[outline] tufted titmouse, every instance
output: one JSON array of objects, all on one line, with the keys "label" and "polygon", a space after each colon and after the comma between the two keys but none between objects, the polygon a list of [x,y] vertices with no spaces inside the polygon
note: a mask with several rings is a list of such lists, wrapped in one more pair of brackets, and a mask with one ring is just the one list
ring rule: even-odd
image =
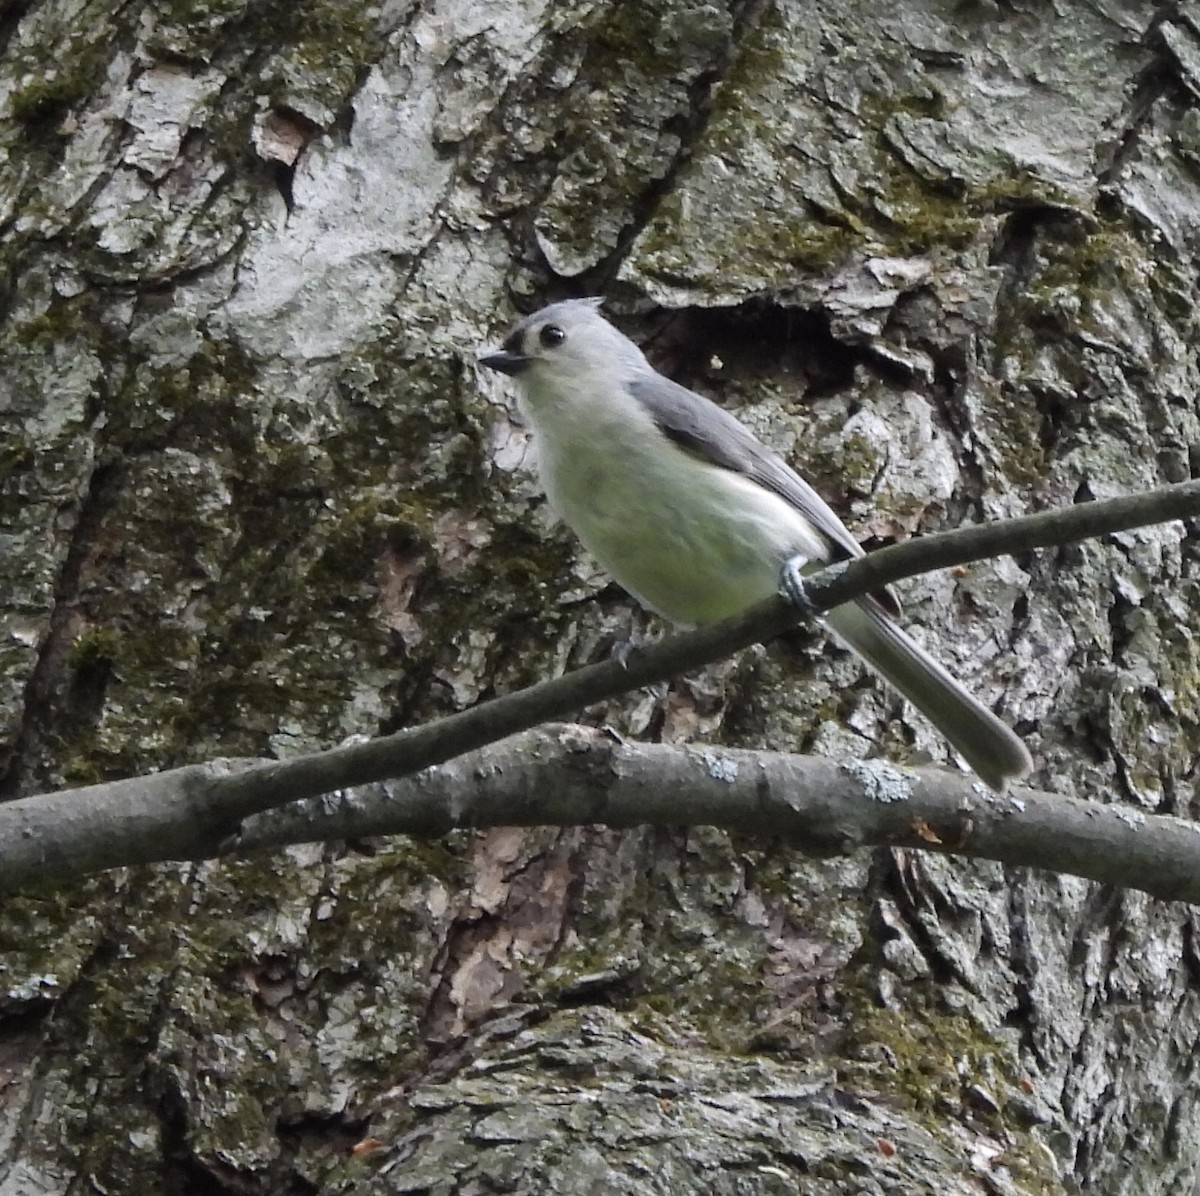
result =
[{"label": "tufted titmouse", "polygon": [[[480,356],[481,364],[515,377],[521,388],[520,406],[533,428],[541,483],[553,508],[606,570],[643,605],[677,623],[702,624],[733,615],[776,592],[782,569],[858,556],[864,551],[821,497],[731,414],[655,371],[637,346],[599,315],[597,300],[571,300],[550,305],[519,321],[500,348]],[[1020,740],[905,634],[894,620],[900,608],[889,591],[881,591],[829,611],[823,618],[844,642],[915,705],[934,724],[987,784],[997,790],[1031,770],[1030,756]]]}]

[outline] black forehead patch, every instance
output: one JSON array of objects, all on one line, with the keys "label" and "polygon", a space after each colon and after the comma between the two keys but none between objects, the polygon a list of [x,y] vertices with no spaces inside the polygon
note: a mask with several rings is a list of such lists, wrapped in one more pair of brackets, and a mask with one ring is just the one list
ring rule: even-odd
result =
[{"label": "black forehead patch", "polygon": [[518,353],[522,352],[524,329],[519,327],[512,332],[503,342],[502,347],[505,351],[512,353]]}]

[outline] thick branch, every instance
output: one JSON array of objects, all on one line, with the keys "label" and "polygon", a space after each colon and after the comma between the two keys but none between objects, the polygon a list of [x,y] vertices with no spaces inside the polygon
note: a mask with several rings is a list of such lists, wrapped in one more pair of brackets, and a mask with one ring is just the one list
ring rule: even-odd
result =
[{"label": "thick branch", "polygon": [[847,762],[767,751],[620,742],[604,731],[580,726],[556,726],[512,737],[405,779],[367,787],[347,795],[336,807],[312,802],[267,813],[250,821],[238,847],[267,847],[319,839],[404,833],[434,837],[462,827],[602,824],[620,829],[646,825],[711,825],[760,837],[767,835],[812,855],[846,854],[861,847],[888,845],[966,856],[1043,869],[1146,892],[1163,899],[1200,902],[1200,828],[1194,822],[1022,788],[1000,796],[970,776],[932,768],[903,769],[880,760]]},{"label": "thick branch", "polygon": [[[40,876],[59,878],[130,863],[211,856],[252,815],[296,801],[379,780],[405,776],[634,688],[659,682],[780,634],[803,616],[774,598],[733,619],[634,650],[623,664],[613,661],[584,668],[427,725],[358,744],[278,762],[189,767],[160,774],[17,801],[0,807],[0,889]],[[920,538],[814,574],[806,583],[811,598],[822,606],[840,603],[889,582],[933,568],[964,563],[1000,552],[1018,552],[1122,530],[1158,520],[1200,515],[1200,482],[1191,482],[1144,494]],[[573,821],[590,821],[583,811]]]},{"label": "thick branch", "polygon": [[[455,828],[507,825],[709,825],[775,839],[810,854],[830,855],[878,845],[937,851],[1047,869],[1148,892],[1159,898],[1200,902],[1200,836],[1195,823],[1023,789],[999,797],[967,776],[932,769],[906,770],[878,761],[841,764],[825,759],[759,751],[623,743],[592,727],[560,726],[515,736],[413,776],[271,811],[250,819],[239,836],[214,847],[217,855],[332,838],[395,834],[440,836]],[[176,853],[149,843],[135,855],[142,860],[176,858]],[[120,831],[124,811],[118,807],[98,811]],[[12,834],[0,807],[0,844]],[[175,810],[181,825],[191,822],[187,806]],[[4,868],[0,890],[17,879]]]}]

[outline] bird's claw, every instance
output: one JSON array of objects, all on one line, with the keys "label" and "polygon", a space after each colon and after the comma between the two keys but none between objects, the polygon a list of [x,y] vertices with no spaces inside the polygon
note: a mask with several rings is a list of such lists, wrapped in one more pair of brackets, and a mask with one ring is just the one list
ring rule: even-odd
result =
[{"label": "bird's claw", "polygon": [[785,561],[781,569],[779,583],[779,593],[796,609],[811,618],[817,618],[820,613],[808,595],[804,582],[803,568],[810,562],[804,556],[795,556]]}]

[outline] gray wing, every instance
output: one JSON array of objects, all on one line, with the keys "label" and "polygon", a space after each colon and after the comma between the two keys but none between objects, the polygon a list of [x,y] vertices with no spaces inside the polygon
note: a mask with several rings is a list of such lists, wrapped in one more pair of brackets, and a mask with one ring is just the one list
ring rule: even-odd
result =
[{"label": "gray wing", "polygon": [[[635,399],[648,411],[663,434],[689,451],[716,465],[743,475],[777,494],[801,513],[829,544],[833,561],[864,555],[863,549],[817,492],[735,418],[718,405],[659,374],[650,371],[628,380],[626,386]],[[889,614],[899,614],[899,603],[889,590],[881,590],[871,595]]]}]

